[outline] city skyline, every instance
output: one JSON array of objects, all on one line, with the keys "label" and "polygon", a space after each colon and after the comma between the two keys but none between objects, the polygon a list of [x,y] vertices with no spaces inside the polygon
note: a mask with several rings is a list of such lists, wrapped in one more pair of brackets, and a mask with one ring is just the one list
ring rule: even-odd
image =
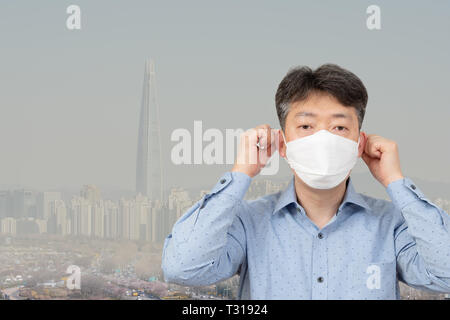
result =
[{"label": "city skyline", "polygon": [[[94,185],[83,185],[78,195],[73,195],[70,199],[64,200],[61,192],[52,191],[46,192],[36,192],[23,189],[4,191],[0,191],[0,234],[7,235],[27,235],[40,234],[87,237],[101,239],[123,239],[139,241],[139,240],[162,244],[165,238],[170,232],[174,223],[178,220],[185,211],[204,196],[210,190],[200,190],[197,194],[193,195],[183,188],[172,188],[166,202],[153,201],[146,196],[139,194],[129,198],[122,197],[118,200],[103,199],[101,190]],[[254,181],[249,188],[246,198],[250,199],[282,190],[287,184],[286,182],[276,183],[269,180]]]}]

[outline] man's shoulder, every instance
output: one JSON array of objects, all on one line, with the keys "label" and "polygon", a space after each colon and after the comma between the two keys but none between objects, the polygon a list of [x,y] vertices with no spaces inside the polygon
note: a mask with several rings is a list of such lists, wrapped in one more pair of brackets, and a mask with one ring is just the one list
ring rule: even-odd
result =
[{"label": "man's shoulder", "polygon": [[282,190],[276,192],[265,195],[252,199],[244,199],[243,204],[247,209],[246,211],[249,215],[254,216],[268,216],[273,212],[278,201],[283,192]]},{"label": "man's shoulder", "polygon": [[403,222],[403,217],[400,210],[396,207],[392,201],[387,199],[383,199],[367,195],[363,193],[358,193],[364,200],[369,208],[365,212],[372,218],[378,220],[390,221],[392,223],[397,224]]},{"label": "man's shoulder", "polygon": [[395,207],[390,199],[384,199],[368,195],[364,193],[358,193],[363,199],[374,213],[380,213],[383,211],[387,210],[391,210],[395,208]]}]

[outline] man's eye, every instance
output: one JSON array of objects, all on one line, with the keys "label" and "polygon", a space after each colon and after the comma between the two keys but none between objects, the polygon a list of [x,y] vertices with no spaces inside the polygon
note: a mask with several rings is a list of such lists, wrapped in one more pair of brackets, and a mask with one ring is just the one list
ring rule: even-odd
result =
[{"label": "man's eye", "polygon": [[337,126],[336,129],[337,127],[338,131],[344,131],[346,128],[342,126]]},{"label": "man's eye", "polygon": [[310,126],[308,125],[302,125],[298,127],[301,127],[299,128],[305,129],[309,129]]}]

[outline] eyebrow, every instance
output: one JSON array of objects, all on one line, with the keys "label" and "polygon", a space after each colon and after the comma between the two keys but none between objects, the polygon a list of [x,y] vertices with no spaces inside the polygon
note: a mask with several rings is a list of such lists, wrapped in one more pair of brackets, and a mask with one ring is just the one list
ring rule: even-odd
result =
[{"label": "eyebrow", "polygon": [[[310,112],[299,112],[294,116],[297,117],[306,116],[317,117],[317,114]],[[342,113],[336,113],[331,115],[334,118],[346,118],[350,119],[350,116],[346,114]]]}]

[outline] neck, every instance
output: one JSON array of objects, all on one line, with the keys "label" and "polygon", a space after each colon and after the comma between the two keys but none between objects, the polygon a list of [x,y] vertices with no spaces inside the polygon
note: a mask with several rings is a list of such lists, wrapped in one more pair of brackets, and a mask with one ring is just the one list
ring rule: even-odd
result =
[{"label": "neck", "polygon": [[321,229],[331,220],[336,213],[345,195],[347,178],[337,186],[331,189],[314,189],[307,185],[296,176],[295,177],[295,189],[298,203],[304,208],[309,219],[317,225]]}]

